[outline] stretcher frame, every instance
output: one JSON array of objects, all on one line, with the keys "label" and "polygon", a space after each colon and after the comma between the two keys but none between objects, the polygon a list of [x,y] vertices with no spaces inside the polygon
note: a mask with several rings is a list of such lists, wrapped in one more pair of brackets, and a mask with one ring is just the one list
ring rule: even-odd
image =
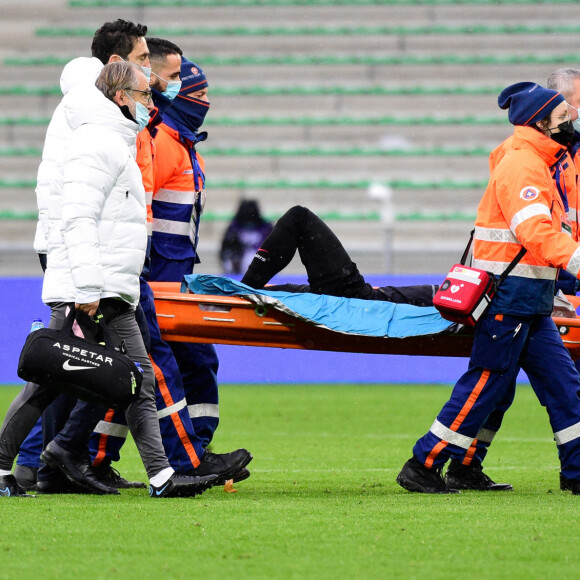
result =
[{"label": "stretcher frame", "polygon": [[[166,341],[222,344],[360,353],[428,356],[466,357],[470,355],[474,333],[472,328],[463,327],[460,331],[402,338],[374,337],[342,333],[319,327],[267,306],[257,305],[245,297],[192,294],[180,292],[181,283],[171,282],[152,282],[158,321],[162,336]],[[559,332],[573,360],[580,358],[580,318],[553,317]],[[580,306],[580,297],[566,296],[576,309]]]}]

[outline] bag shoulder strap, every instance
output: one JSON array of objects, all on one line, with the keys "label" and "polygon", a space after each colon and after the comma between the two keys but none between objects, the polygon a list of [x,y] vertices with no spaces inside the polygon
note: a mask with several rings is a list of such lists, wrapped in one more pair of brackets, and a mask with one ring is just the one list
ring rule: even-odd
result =
[{"label": "bag shoulder strap", "polygon": [[[515,267],[528,250],[523,245],[518,253],[506,268],[502,274],[501,274],[497,283],[499,285],[506,279],[509,274]],[[470,231],[470,237],[461,259],[461,265],[465,265],[474,236],[475,228]]]}]

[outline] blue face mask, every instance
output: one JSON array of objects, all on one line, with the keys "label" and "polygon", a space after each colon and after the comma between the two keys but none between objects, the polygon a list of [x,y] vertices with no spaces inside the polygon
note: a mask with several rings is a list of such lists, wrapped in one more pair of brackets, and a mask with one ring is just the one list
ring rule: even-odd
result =
[{"label": "blue face mask", "polygon": [[168,99],[172,100],[176,97],[180,90],[181,86],[181,81],[171,81],[167,83],[167,88],[162,94],[168,98]]},{"label": "blue face mask", "polygon": [[153,70],[149,67],[145,67],[141,66],[140,68],[146,77],[147,78],[147,82],[150,83],[151,75],[151,70]]},{"label": "blue face mask", "polygon": [[139,126],[140,131],[144,129],[148,124],[150,119],[149,110],[141,103],[136,101],[130,97],[127,92],[124,93],[135,103],[136,107],[135,119]]}]

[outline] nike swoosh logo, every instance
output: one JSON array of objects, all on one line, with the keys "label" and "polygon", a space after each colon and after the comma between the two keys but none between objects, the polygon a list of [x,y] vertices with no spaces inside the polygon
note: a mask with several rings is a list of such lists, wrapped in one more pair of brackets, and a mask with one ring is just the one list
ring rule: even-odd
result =
[{"label": "nike swoosh logo", "polygon": [[70,364],[70,360],[67,359],[63,364],[63,369],[68,371],[87,370],[94,369],[98,367],[88,366],[71,366]]},{"label": "nike swoosh logo", "polygon": [[[162,488],[158,490],[153,490],[152,485],[151,487],[151,491],[153,491],[156,496],[160,496],[165,490],[169,485],[169,482],[162,487]],[[154,494],[149,494],[152,495]]]},{"label": "nike swoosh logo", "polygon": [[0,496],[4,496],[7,497],[11,496],[10,488],[8,487],[7,487],[3,489],[0,489]]}]

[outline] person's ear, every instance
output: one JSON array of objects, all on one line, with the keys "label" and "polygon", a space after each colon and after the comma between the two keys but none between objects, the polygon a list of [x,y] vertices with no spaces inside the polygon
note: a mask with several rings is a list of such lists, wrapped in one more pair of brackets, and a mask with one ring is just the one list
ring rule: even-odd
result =
[{"label": "person's ear", "polygon": [[109,64],[113,62],[123,62],[124,60],[123,58],[116,54],[114,54],[110,56],[108,61],[107,64]]},{"label": "person's ear", "polygon": [[126,96],[125,91],[118,89],[115,94],[113,98],[114,102],[119,106],[122,106],[126,104],[127,97]]}]

